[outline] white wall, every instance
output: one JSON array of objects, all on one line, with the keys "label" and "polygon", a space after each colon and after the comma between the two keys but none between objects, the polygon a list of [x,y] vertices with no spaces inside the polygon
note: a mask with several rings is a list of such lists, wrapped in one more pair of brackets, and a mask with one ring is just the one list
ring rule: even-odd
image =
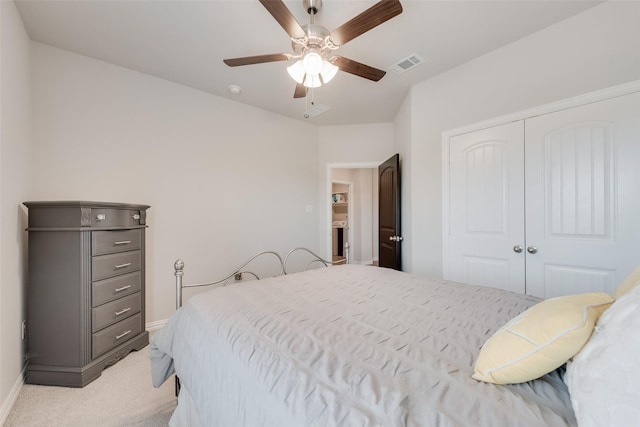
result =
[{"label": "white wall", "polygon": [[329,226],[330,211],[330,178],[328,174],[329,168],[335,167],[350,168],[358,164],[370,167],[376,167],[394,154],[393,147],[393,123],[388,123],[337,126],[325,126],[319,128],[319,151],[318,155],[319,173],[318,185],[320,190],[318,204],[321,217],[319,231],[319,240],[323,245],[320,254],[326,257],[331,257],[331,230]]},{"label": "white wall", "polygon": [[29,51],[30,42],[13,2],[3,0],[0,4],[0,38],[1,42],[0,59],[0,255],[0,425],[4,422],[21,386],[21,374],[23,366],[24,343],[21,339],[21,322],[25,318],[24,303],[26,276],[26,232],[26,216],[21,204],[29,197],[31,169],[30,165],[31,145],[30,138],[31,114],[29,73],[30,63]]},{"label": "white wall", "polygon": [[[147,323],[167,319],[174,310],[173,263],[179,257],[185,261],[185,284],[222,278],[253,253],[268,249],[285,252],[295,246],[305,246],[317,251],[318,149],[317,127],[143,74],[37,43],[32,43],[34,122],[34,199],[60,199],[126,202],[149,204],[147,239]],[[307,204],[315,207],[311,213],[306,213]]]},{"label": "white wall", "polygon": [[405,161],[410,158],[411,166],[403,166],[403,212],[410,211],[410,236],[404,230],[405,239],[411,239],[409,270],[416,274],[440,277],[442,273],[441,137],[442,131],[634,80],[640,78],[640,56],[638,50],[640,35],[640,2],[607,2],[585,12],[488,54],[413,87],[407,102],[409,112],[403,108],[396,121],[396,127],[405,128],[408,123],[410,129],[397,132],[400,136],[396,149]]}]

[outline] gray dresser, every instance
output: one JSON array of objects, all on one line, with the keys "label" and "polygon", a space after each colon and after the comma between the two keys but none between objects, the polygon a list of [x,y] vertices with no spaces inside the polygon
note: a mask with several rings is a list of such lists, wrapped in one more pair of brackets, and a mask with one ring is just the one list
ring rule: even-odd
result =
[{"label": "gray dresser", "polygon": [[26,383],[37,384],[82,387],[100,376],[103,369],[123,358],[132,350],[138,350],[148,345],[148,333],[145,329],[145,234],[147,205],[77,201],[24,202],[28,209],[29,269],[27,289],[27,331],[28,345]]}]

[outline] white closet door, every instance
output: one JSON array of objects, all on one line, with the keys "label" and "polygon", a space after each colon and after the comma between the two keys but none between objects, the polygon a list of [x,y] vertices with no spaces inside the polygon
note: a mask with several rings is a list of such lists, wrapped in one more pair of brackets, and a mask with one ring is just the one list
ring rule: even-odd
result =
[{"label": "white closet door", "polygon": [[448,268],[447,279],[472,284],[495,287],[521,293],[525,291],[524,251],[517,253],[513,248],[519,246],[524,247],[524,193],[523,169],[524,165],[524,123],[520,121],[449,138],[449,167]]},{"label": "white closet door", "polygon": [[526,288],[528,294],[546,298],[566,294],[595,291],[613,292],[626,275],[640,264],[640,94],[636,93],[528,119],[525,124],[526,240],[527,249],[535,253],[527,253],[526,270]]}]

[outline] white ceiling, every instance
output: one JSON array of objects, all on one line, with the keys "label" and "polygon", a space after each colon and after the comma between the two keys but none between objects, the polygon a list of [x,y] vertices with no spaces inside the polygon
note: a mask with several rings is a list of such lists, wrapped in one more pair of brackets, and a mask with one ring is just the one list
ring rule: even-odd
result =
[{"label": "white ceiling", "polygon": [[[257,0],[142,1],[138,0],[103,1],[89,0],[14,0],[32,40],[112,63],[250,105],[320,125],[329,125],[391,122],[411,86],[594,6],[601,1],[571,0],[536,0],[462,1],[402,0],[403,13],[346,44],[337,51],[340,55],[389,72],[378,83],[341,72],[328,84],[314,91],[315,103],[331,107],[328,111],[309,119],[302,118],[309,100],[292,98],[295,84],[286,72],[287,62],[276,62],[231,68],[221,62],[225,58],[291,52],[291,43],[286,33]],[[324,5],[315,21],[331,31],[374,4],[377,0],[324,0]],[[402,74],[393,74],[388,67],[411,54],[419,54],[426,62]],[[307,24],[309,18],[300,0],[284,2],[301,24]],[[240,95],[231,95],[227,89],[232,83],[243,88]]]}]

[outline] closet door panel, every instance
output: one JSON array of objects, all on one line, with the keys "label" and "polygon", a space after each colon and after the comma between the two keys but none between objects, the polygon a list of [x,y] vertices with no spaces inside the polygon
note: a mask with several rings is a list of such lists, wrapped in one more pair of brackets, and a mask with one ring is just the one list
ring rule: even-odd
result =
[{"label": "closet door panel", "polygon": [[533,253],[527,253],[526,283],[527,293],[546,298],[572,293],[596,291],[613,292],[617,286],[640,262],[637,243],[640,236],[640,205],[638,188],[640,178],[640,94],[636,93],[532,118],[526,121],[525,146],[526,243]]},{"label": "closet door panel", "polygon": [[519,121],[454,137],[449,140],[449,187],[448,272],[447,279],[471,284],[495,287],[517,292],[524,293],[524,253],[513,251],[514,246],[524,246],[524,233],[523,222],[524,210],[523,181],[524,131],[523,122]]}]

